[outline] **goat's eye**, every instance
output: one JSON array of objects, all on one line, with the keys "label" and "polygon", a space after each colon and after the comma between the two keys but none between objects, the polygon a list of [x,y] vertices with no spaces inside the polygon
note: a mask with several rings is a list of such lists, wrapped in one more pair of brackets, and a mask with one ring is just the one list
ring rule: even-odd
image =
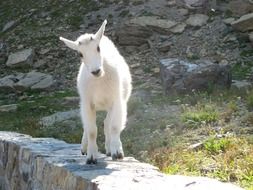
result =
[{"label": "goat's eye", "polygon": [[79,52],[80,53],[78,53],[81,58],[83,58],[83,54]]},{"label": "goat's eye", "polygon": [[97,51],[100,52],[100,48],[101,47],[97,46]]}]

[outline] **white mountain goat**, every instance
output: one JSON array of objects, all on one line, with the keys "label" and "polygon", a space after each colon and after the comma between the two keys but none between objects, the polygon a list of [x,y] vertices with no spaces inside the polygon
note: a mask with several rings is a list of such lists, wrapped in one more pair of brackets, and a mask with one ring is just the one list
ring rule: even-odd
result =
[{"label": "white mountain goat", "polygon": [[97,136],[96,117],[96,110],[103,110],[107,111],[107,115],[104,121],[105,145],[106,153],[109,157],[111,155],[113,160],[123,159],[124,155],[120,135],[121,131],[125,128],[127,113],[127,103],[131,93],[132,88],[131,81],[132,81],[128,65],[118,51],[111,40],[104,35],[105,28],[107,21],[105,20],[99,30],[94,34],[87,34],[82,35],[75,41],[73,41],[60,37],[60,40],[64,42],[68,47],[79,52],[81,57],[81,64],[77,80],[77,86],[80,97],[80,105],[81,117],[83,125],[83,135],[81,145],[81,150],[82,154],[87,153],[87,157],[86,164],[97,164],[98,149],[96,141]]}]

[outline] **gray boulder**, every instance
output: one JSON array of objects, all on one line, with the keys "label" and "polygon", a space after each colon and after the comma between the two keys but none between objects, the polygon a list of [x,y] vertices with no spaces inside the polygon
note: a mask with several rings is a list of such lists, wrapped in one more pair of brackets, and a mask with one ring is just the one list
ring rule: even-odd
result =
[{"label": "gray boulder", "polygon": [[30,67],[33,63],[33,55],[34,53],[32,49],[24,49],[24,50],[14,53],[10,54],[6,63],[7,66],[10,67],[15,68],[26,67]]},{"label": "gray boulder", "polygon": [[9,75],[2,78],[0,78],[0,91],[2,92],[6,92],[15,91],[14,86],[14,84],[20,80],[24,77],[24,75],[22,72],[21,74],[15,75]]},{"label": "gray boulder", "polygon": [[140,17],[135,18],[131,20],[130,19],[130,24],[134,24],[139,26],[151,28],[154,31],[163,34],[171,33],[170,29],[178,24],[177,23],[177,22],[171,20],[165,19],[161,19],[155,16],[142,16]]},{"label": "gray boulder", "polygon": [[218,9],[219,7],[218,8],[217,3],[216,1],[218,0],[175,0],[179,3],[176,4],[182,5],[187,8],[193,10],[197,10],[199,12],[208,12],[213,9],[214,10]]},{"label": "gray boulder", "polygon": [[17,104],[10,104],[8,105],[1,105],[0,108],[0,112],[15,112],[17,109]]},{"label": "gray boulder", "polygon": [[206,6],[208,2],[208,0],[184,0],[185,4],[186,7],[192,9],[202,8]]},{"label": "gray boulder", "polygon": [[243,32],[253,30],[253,13],[248,14],[244,15],[237,20],[231,23],[232,27],[237,30]]},{"label": "gray boulder", "polygon": [[127,46],[139,46],[143,44],[147,43],[147,40],[152,34],[151,30],[148,29],[148,27],[142,26],[139,25],[126,23],[121,27],[116,30],[116,32],[117,40],[120,45]]},{"label": "gray boulder", "polygon": [[20,73],[16,75],[9,75],[2,78],[0,78],[0,91],[4,92],[15,91],[24,91],[29,89],[34,90],[46,90],[52,87],[55,82],[52,76],[48,74],[32,71],[30,72],[25,74],[24,73]]},{"label": "gray boulder", "polygon": [[79,109],[74,109],[76,110],[72,110],[63,112],[59,112],[52,114],[52,115],[41,118],[40,122],[38,123],[41,125],[47,127],[54,125],[56,123],[67,121],[71,119],[79,118],[80,117],[80,113]]},{"label": "gray boulder", "polygon": [[201,14],[193,14],[195,15],[191,15],[186,21],[187,24],[194,27],[200,27],[206,24],[209,18],[207,15]]},{"label": "gray boulder", "polygon": [[247,91],[245,90],[250,90],[252,87],[252,83],[244,80],[241,81],[237,80],[233,80],[232,83],[231,88],[234,89],[243,91],[243,90]]},{"label": "gray boulder", "polygon": [[17,25],[17,21],[12,20],[12,21],[7,22],[4,26],[2,30],[2,33],[6,32],[11,29],[15,27]]},{"label": "gray boulder", "polygon": [[198,64],[194,63],[191,63],[177,59],[172,58],[170,59],[164,59],[160,60],[160,70],[162,82],[166,95],[177,93],[186,93],[191,92],[194,90],[198,91],[205,90],[209,90],[215,87],[230,88],[231,84],[231,70],[229,65],[224,65],[214,64],[210,62],[206,61],[200,62]]},{"label": "gray boulder", "polygon": [[54,83],[53,77],[51,75],[34,71],[32,71],[24,75],[24,77],[18,81],[18,82],[14,84],[14,88],[21,91],[25,90],[31,88],[29,89],[36,90],[41,90],[50,88]]}]

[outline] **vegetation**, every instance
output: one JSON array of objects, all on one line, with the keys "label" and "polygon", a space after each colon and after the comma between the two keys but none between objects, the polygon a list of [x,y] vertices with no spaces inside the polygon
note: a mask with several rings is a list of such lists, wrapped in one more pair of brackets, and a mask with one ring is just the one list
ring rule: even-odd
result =
[{"label": "vegetation", "polygon": [[202,148],[196,149],[189,149],[186,147],[162,148],[163,149],[156,150],[151,153],[151,158],[152,162],[160,168],[164,172],[168,174],[196,175],[206,176],[218,179],[222,181],[227,181],[231,182],[236,183],[249,190],[252,190],[253,184],[253,144],[250,144],[245,138],[233,137],[225,137],[219,138],[213,137],[209,137],[203,144]]},{"label": "vegetation", "polygon": [[218,120],[218,114],[214,107],[211,105],[202,105],[198,104],[197,106],[193,107],[188,107],[184,108],[184,112],[182,115],[182,121],[192,127],[194,127],[198,126],[202,124],[210,123],[214,122]]}]

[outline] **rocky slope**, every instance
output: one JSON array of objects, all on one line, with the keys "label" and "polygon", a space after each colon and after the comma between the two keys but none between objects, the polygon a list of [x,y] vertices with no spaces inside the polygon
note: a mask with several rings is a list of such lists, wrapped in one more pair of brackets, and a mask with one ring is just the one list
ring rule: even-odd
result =
[{"label": "rocky slope", "polygon": [[[249,0],[123,0],[91,1],[87,0],[77,1],[70,0],[56,1],[31,0],[21,1],[0,1],[0,129],[22,132],[37,136],[51,136],[79,143],[82,131],[80,120],[78,116],[78,99],[76,89],[76,78],[80,62],[78,56],[59,41],[59,35],[73,40],[82,33],[96,31],[104,19],[109,21],[105,32],[115,43],[128,62],[133,76],[133,94],[129,104],[129,115],[127,128],[122,135],[124,147],[127,155],[132,155],[143,160],[150,160],[150,155],[153,150],[160,147],[169,147],[179,144],[191,144],[204,141],[210,134],[227,135],[233,134],[252,137],[253,113],[253,97],[251,89],[253,76],[252,23],[253,3]],[[220,78],[224,73],[217,75],[216,70],[204,75],[206,81],[212,78],[212,83],[205,85],[204,92],[199,93],[191,89],[191,94],[173,96],[169,94],[165,97],[163,86],[174,89],[175,85],[178,89],[196,85],[203,79],[203,75],[199,75],[188,69],[189,75],[183,73],[184,66],[175,65],[170,68],[159,64],[166,59],[180,60],[188,68],[211,64],[218,68],[226,68],[225,72],[228,77]],[[203,120],[184,119],[189,112],[203,112],[208,115]],[[99,126],[99,147],[103,150],[103,130]],[[103,113],[98,115],[98,126],[102,125]],[[209,122],[209,114],[215,111],[216,117]],[[214,86],[221,83],[221,91],[216,91]],[[174,83],[162,83],[165,79]],[[228,92],[224,87],[231,87]],[[173,74],[173,79],[168,78]]]}]

